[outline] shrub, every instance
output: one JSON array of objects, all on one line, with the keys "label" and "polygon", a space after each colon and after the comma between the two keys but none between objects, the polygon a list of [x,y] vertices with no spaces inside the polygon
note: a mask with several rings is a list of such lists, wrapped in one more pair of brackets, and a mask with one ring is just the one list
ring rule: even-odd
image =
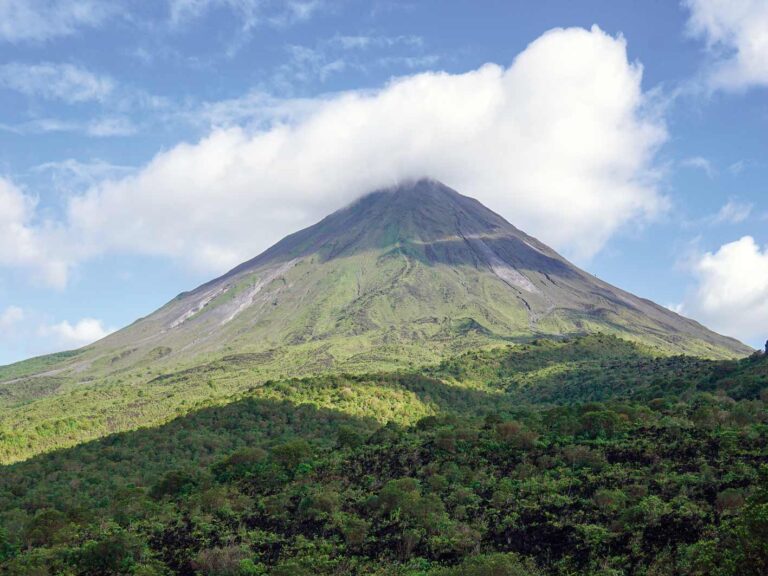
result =
[{"label": "shrub", "polygon": [[501,553],[470,557],[455,567],[438,569],[430,572],[430,576],[538,576],[542,574],[532,562],[521,559],[517,554],[509,553]]}]

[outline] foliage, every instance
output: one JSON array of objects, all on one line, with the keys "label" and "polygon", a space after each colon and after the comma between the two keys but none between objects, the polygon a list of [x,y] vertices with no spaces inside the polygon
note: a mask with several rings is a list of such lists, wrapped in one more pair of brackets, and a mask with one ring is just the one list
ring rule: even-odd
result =
[{"label": "foliage", "polygon": [[[207,407],[162,426],[117,434],[0,468],[0,574],[270,575],[335,574],[424,576],[613,575],[748,576],[768,573],[768,386],[763,355],[728,364],[688,358],[655,359],[647,350],[607,337],[592,337],[566,342],[542,342],[506,349],[468,353],[423,371],[330,376],[267,382],[226,406]],[[199,378],[193,371],[179,378]]]}]

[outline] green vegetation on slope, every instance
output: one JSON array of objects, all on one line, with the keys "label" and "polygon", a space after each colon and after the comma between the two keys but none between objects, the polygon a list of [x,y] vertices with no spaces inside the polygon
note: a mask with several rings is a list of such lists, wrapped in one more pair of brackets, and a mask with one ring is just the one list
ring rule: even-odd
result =
[{"label": "green vegetation on slope", "polygon": [[[758,466],[766,460],[766,405],[744,412],[745,407],[702,395],[692,404],[591,403],[541,412],[519,412],[513,421],[502,415],[476,419],[430,417],[407,429],[391,425],[375,431],[306,409],[295,414],[300,433],[313,426],[334,431],[335,448],[323,449],[330,439],[310,434],[317,442],[279,437],[244,442],[227,457],[210,458],[211,466],[189,466],[177,452],[179,467],[141,482],[113,487],[102,497],[88,494],[92,487],[114,482],[112,463],[131,451],[130,443],[117,442],[90,452],[102,465],[90,468],[79,484],[57,485],[58,468],[67,458],[38,462],[35,469],[51,480],[33,483],[24,474],[36,470],[19,464],[4,476],[3,487],[22,506],[3,509],[5,563],[2,574],[293,574],[464,574],[470,565],[481,576],[500,574],[724,574],[744,576],[764,574],[768,552],[764,540],[768,471]],[[259,410],[279,430],[284,406],[274,411]],[[518,572],[494,572],[494,565]],[[132,448],[145,452],[151,445]]]},{"label": "green vegetation on slope", "polygon": [[[23,392],[30,393],[40,384],[62,387],[66,392],[0,408],[0,463],[15,462],[41,452],[71,446],[113,433],[145,426],[156,426],[204,407],[224,405],[246,395],[258,398],[309,402],[328,408],[343,406],[349,413],[407,424],[440,408],[399,385],[383,387],[381,381],[392,378],[377,373],[339,376],[353,381],[342,394],[309,397],[317,382],[334,380],[332,376],[302,382],[270,380],[264,369],[264,354],[235,354],[190,369],[164,374],[148,370],[137,376],[125,373],[92,386],[65,384],[53,376],[24,382]],[[508,397],[510,402],[529,403],[598,400],[614,397],[650,398],[673,386],[681,392],[692,382],[702,390],[712,390],[719,387],[730,390],[737,380],[739,389],[749,385],[759,388],[767,373],[756,373],[751,361],[714,361],[683,356],[657,357],[654,350],[610,336],[598,335],[559,341],[541,339],[529,344],[471,352],[414,373],[433,378],[460,388],[471,388]]]},{"label": "green vegetation on slope", "polygon": [[[56,394],[13,403],[11,393],[0,404],[0,464],[18,461],[38,453],[70,446],[117,432],[166,423],[172,419],[205,407],[226,404],[246,395],[280,399],[279,388],[264,365],[266,355],[259,353],[230,355],[193,368],[167,373],[147,369],[138,373],[122,373],[92,385],[67,383],[56,375],[17,382],[13,394],[33,394],[38,386],[58,388]],[[716,382],[741,366],[750,366],[746,361],[711,361],[685,357],[656,357],[653,350],[609,336],[597,335],[557,342],[542,339],[529,344],[472,352],[422,372],[464,388],[472,387],[497,394],[506,393],[518,402],[562,401],[575,398],[600,399],[643,389],[648,396],[661,383],[668,387],[676,381],[676,374],[684,374],[687,380],[704,383],[707,378]],[[391,400],[391,410],[380,413],[371,404],[364,415],[388,420],[387,414],[402,423],[405,414],[424,415],[430,408],[412,402],[406,411],[398,409],[406,405],[400,400]],[[287,358],[279,357],[282,374],[291,373]],[[359,383],[351,387],[353,394],[363,394]],[[377,387],[378,376],[368,377],[363,374],[360,381],[370,378]],[[326,407],[333,407],[339,398],[327,399]],[[300,364],[302,356],[297,352],[296,362]],[[284,399],[295,400],[289,392]]]},{"label": "green vegetation on slope", "polygon": [[692,382],[699,391],[722,390],[737,399],[756,396],[768,380],[768,364],[754,361],[763,357],[759,354],[740,361],[732,360],[717,361],[689,356],[658,356],[652,349],[611,336],[596,335],[556,342],[542,339],[527,345],[470,352],[442,362],[437,367],[424,369],[424,373],[447,381],[502,391],[521,402],[538,403],[601,400],[618,397],[649,399],[671,393],[682,393],[690,389]]},{"label": "green vegetation on slope", "polygon": [[40,373],[52,367],[60,365],[64,361],[74,358],[85,351],[85,348],[80,350],[61,352],[33,358],[5,366],[0,366],[0,379],[4,384],[10,380]]},{"label": "green vegetation on slope", "polygon": [[[313,575],[336,574],[467,575],[758,576],[768,571],[768,437],[768,360],[762,354],[737,362],[713,362],[682,357],[657,359],[641,348],[610,337],[597,336],[563,342],[540,341],[524,346],[468,353],[422,372],[335,376],[275,381],[242,390],[242,399],[226,406],[206,408],[158,427],[117,434],[0,469],[0,575],[55,574]],[[211,379],[232,373],[234,360],[162,378],[157,386]],[[247,373],[249,365],[240,358],[239,370]]]}]

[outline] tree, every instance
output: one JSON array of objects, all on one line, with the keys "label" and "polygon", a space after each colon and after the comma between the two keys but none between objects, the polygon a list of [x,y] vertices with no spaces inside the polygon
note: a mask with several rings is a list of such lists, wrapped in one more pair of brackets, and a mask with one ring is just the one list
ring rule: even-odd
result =
[{"label": "tree", "polygon": [[457,567],[440,569],[429,574],[437,576],[538,576],[542,574],[532,562],[520,558],[516,553],[499,553],[467,558]]},{"label": "tree", "polygon": [[16,551],[16,547],[11,544],[7,531],[0,527],[0,563],[10,559],[15,555]]},{"label": "tree", "polygon": [[57,510],[53,509],[44,509],[37,513],[28,526],[24,537],[24,541],[27,546],[48,546],[54,543],[55,537],[58,532],[65,527],[67,523],[67,519],[65,515]]},{"label": "tree", "polygon": [[176,499],[191,493],[200,483],[199,475],[195,471],[183,469],[168,471],[159,482],[153,486],[150,492],[150,496],[155,499],[159,500],[167,496],[172,499]]},{"label": "tree", "polygon": [[273,459],[284,467],[287,472],[293,473],[300,464],[305,462],[310,458],[312,451],[311,447],[307,441],[303,439],[296,439],[284,443],[274,447],[271,452]]},{"label": "tree", "polygon": [[345,425],[341,425],[337,432],[337,445],[341,448],[356,448],[364,443],[365,439],[364,435],[362,434],[356,429],[351,426]]},{"label": "tree", "polygon": [[83,575],[92,576],[118,576],[132,572],[141,556],[142,544],[136,536],[123,531],[117,531],[98,540],[84,544],[79,553],[78,564]]}]

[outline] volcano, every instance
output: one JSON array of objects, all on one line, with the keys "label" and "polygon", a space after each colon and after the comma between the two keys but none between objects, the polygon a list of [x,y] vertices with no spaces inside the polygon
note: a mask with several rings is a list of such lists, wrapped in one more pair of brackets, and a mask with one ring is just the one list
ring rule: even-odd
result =
[{"label": "volcano", "polygon": [[152,314],[83,349],[36,358],[0,369],[0,463],[124,430],[157,425],[206,405],[232,402],[272,383],[303,376],[412,370],[467,351],[525,343],[539,338],[558,338],[597,333],[614,335],[638,344],[647,356],[686,354],[712,358],[733,358],[749,354],[753,350],[660,306],[612,286],[577,268],[544,244],[521,231],[478,202],[432,180],[421,180],[370,193],[312,226],[287,237],[253,259],[190,292],[182,293]]},{"label": "volcano", "polygon": [[579,269],[543,243],[521,231],[477,201],[432,180],[424,179],[371,193],[312,226],[287,237],[253,259],[190,292],[182,294],[151,315],[93,345],[78,361],[86,373],[94,363],[113,369],[125,369],[138,363],[182,364],[233,353],[261,354],[266,365],[273,361],[302,373],[338,367],[389,366],[430,361],[450,353],[486,345],[600,332],[612,334],[656,348],[662,353],[686,353],[719,358],[746,355],[751,349],[660,306],[616,288]]}]

